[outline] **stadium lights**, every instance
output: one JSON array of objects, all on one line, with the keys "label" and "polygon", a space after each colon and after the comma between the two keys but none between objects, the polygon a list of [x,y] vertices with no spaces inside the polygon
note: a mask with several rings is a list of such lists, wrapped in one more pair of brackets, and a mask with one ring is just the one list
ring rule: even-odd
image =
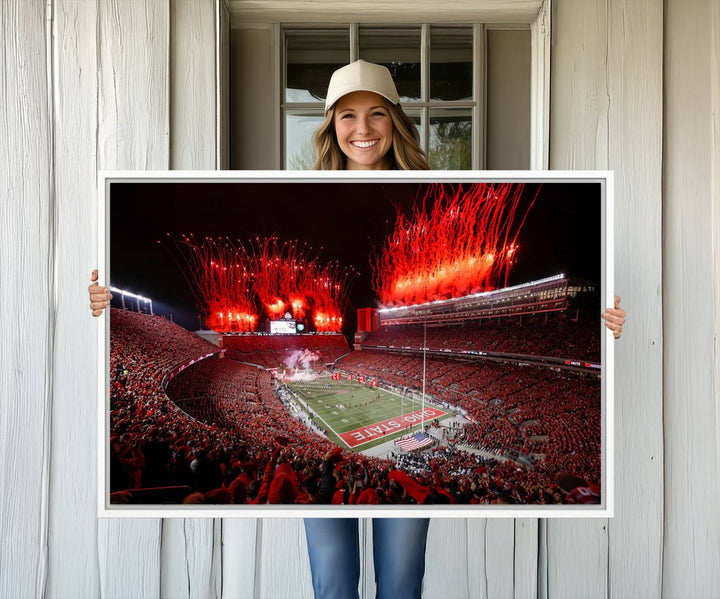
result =
[{"label": "stadium lights", "polygon": [[117,292],[139,300],[147,302],[152,303],[152,300],[136,294],[111,286],[110,289],[113,292]]},{"label": "stadium lights", "polygon": [[420,304],[416,304],[409,306],[404,306],[388,308],[380,308],[377,312],[384,313],[419,308],[427,306],[435,306],[469,299],[470,298],[489,297],[497,294],[533,286],[562,279],[566,276],[563,273],[538,280],[516,285],[515,286],[483,292],[445,300],[436,300]]},{"label": "stadium lights", "polygon": [[148,303],[150,308],[150,314],[153,315],[152,300],[143,296],[121,289],[116,287],[110,286],[110,291],[114,293],[120,293],[121,295],[122,308],[126,310],[125,303],[125,295],[134,299],[138,302],[138,311],[140,311],[139,302],[142,301]]}]

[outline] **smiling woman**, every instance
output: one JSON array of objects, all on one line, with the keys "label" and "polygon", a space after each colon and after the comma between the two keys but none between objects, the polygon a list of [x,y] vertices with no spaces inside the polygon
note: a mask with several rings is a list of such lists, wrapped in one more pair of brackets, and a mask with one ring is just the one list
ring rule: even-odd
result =
[{"label": "smiling woman", "polygon": [[385,100],[377,93],[366,91],[357,91],[340,98],[334,111],[334,125],[338,143],[346,158],[345,169],[350,170],[388,170],[387,154],[392,144],[392,132],[393,126]]},{"label": "smiling woman", "polygon": [[[383,66],[359,60],[334,71],[326,95],[324,121],[313,137],[316,153],[315,170],[428,170],[429,166],[419,143],[419,137],[413,122],[400,107],[400,98],[389,70]],[[373,522],[373,548],[377,597],[394,597],[400,599],[420,599],[425,568],[425,553],[429,518],[374,518]],[[315,599],[357,599],[360,570],[359,532],[357,519],[321,519],[305,518],[305,526]],[[323,465],[323,482],[329,493],[335,464],[327,458]]]},{"label": "smiling woman", "polygon": [[417,129],[400,105],[400,99],[390,72],[383,66],[359,60],[335,71],[329,84],[325,107],[325,119],[313,136],[316,154],[315,170],[428,170],[429,166],[424,153],[420,147]]}]

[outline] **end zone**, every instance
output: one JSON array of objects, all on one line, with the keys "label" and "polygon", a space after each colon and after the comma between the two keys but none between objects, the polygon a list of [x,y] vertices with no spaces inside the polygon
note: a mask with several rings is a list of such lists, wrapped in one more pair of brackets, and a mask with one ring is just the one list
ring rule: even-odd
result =
[{"label": "end zone", "polygon": [[401,431],[410,425],[415,425],[422,422],[423,417],[428,420],[444,416],[448,413],[435,407],[431,407],[404,414],[403,416],[390,419],[342,433],[338,435],[350,448],[354,448],[369,442],[374,441],[386,435]]}]

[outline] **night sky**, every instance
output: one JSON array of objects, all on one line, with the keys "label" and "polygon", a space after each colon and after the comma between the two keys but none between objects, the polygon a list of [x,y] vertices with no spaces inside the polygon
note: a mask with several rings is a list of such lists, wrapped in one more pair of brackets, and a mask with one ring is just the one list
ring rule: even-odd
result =
[{"label": "night sky", "polygon": [[[199,328],[198,307],[178,264],[165,247],[157,242],[169,233],[175,236],[193,233],[196,237],[225,235],[242,240],[250,237],[277,235],[281,241],[293,239],[308,243],[318,251],[321,262],[338,259],[344,264],[352,265],[362,274],[354,280],[346,316],[346,333],[355,332],[355,308],[378,304],[371,286],[372,274],[369,257],[373,248],[379,249],[393,228],[397,208],[407,209],[418,195],[422,197],[426,183],[249,183],[240,181],[232,183],[112,183],[110,195],[110,284],[152,298],[155,311],[192,330]],[[517,239],[519,247],[516,264],[510,272],[509,285],[562,273],[600,282],[601,257],[601,199],[599,183],[544,183]],[[516,216],[521,218],[538,189],[538,184],[527,184]]]}]

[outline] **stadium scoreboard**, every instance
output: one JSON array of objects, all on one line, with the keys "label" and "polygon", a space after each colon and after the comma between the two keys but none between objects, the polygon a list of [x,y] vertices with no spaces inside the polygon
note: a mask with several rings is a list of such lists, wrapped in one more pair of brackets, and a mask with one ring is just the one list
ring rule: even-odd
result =
[{"label": "stadium scoreboard", "polygon": [[297,334],[297,322],[294,320],[270,320],[267,324],[267,333],[271,334],[286,335],[290,334],[294,335]]}]

